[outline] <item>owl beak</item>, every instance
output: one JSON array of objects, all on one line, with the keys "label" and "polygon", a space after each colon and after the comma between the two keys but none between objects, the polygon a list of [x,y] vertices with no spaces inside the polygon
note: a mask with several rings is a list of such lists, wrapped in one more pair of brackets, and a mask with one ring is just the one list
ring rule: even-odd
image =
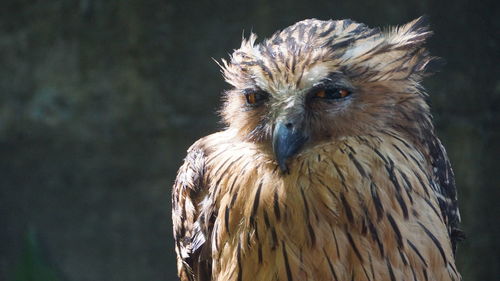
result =
[{"label": "owl beak", "polygon": [[304,134],[294,123],[288,122],[278,122],[274,128],[273,137],[273,149],[275,156],[280,168],[283,173],[288,173],[287,160],[299,152],[299,151],[308,138]]}]

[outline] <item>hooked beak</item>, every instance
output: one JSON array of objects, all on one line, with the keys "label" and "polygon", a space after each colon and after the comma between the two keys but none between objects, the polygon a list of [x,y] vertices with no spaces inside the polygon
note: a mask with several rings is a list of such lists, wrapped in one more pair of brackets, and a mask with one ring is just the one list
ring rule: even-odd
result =
[{"label": "hooked beak", "polygon": [[274,128],[273,137],[273,149],[275,156],[280,168],[283,173],[288,173],[287,160],[299,152],[303,145],[307,140],[308,138],[296,124],[289,122],[278,122]]}]

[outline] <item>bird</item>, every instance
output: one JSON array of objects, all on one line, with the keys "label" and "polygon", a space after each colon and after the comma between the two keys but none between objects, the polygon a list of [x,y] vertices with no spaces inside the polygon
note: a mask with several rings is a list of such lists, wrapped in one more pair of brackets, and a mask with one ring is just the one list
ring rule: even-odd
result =
[{"label": "bird", "polygon": [[455,280],[462,280],[454,261],[456,245],[462,236],[454,174],[445,149],[436,134],[427,94],[422,84],[424,78],[440,70],[444,60],[429,54],[425,44],[431,33],[427,17],[423,16],[400,26],[382,29],[349,20],[328,20],[306,19],[281,30],[259,43],[252,32],[229,57],[218,62],[229,89],[223,93],[220,114],[224,128],[197,141],[190,147],[175,180],[172,193],[172,218],[178,274],[181,281],[309,280],[313,281],[372,280]]}]

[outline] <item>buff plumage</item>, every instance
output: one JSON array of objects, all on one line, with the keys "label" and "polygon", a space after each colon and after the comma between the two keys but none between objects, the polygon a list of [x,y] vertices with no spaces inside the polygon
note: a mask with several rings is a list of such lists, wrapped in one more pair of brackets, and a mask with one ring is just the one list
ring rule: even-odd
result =
[{"label": "buff plumage", "polygon": [[[225,130],[200,139],[189,150],[184,164],[180,169],[173,190],[173,221],[180,280],[440,280],[461,280],[454,263],[454,247],[460,235],[458,228],[459,218],[453,174],[445,150],[435,135],[430,113],[420,81],[440,63],[421,46],[431,33],[422,17],[401,27],[383,32],[349,20],[333,21],[305,20],[283,30],[258,45],[254,34],[234,52],[230,60],[221,63],[225,78],[233,88],[225,92],[225,101],[221,114],[227,126]],[[349,96],[326,100],[314,98],[318,89],[340,89],[350,92]],[[262,101],[248,100],[248,93],[257,93]],[[298,148],[290,151],[283,147],[286,143]]]}]

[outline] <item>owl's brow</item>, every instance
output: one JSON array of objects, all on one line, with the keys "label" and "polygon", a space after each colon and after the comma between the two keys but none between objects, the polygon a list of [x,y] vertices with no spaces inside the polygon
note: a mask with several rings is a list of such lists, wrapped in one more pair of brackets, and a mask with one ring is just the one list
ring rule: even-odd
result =
[{"label": "owl's brow", "polygon": [[245,88],[239,91],[238,92],[243,95],[249,94],[251,93],[262,92],[267,93],[259,87],[257,86],[252,86],[254,87]]},{"label": "owl's brow", "polygon": [[331,86],[341,87],[349,89],[353,89],[353,87],[351,84],[343,74],[343,73],[336,71],[338,72],[333,72],[323,79],[313,84],[312,88],[317,88]]}]

